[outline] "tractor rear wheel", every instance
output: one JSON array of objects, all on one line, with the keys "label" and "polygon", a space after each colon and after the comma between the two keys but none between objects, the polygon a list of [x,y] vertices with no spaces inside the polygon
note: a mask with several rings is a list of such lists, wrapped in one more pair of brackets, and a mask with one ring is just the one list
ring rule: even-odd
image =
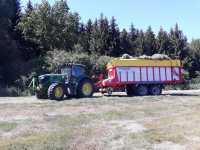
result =
[{"label": "tractor rear wheel", "polygon": [[147,86],[143,85],[140,85],[136,87],[136,94],[139,96],[143,96],[148,95],[148,90]]},{"label": "tractor rear wheel", "polygon": [[51,84],[48,90],[48,98],[52,100],[59,100],[59,101],[64,99],[65,91],[64,93],[64,88],[61,84],[57,83],[53,83],[52,86]]},{"label": "tractor rear wheel", "polygon": [[152,85],[151,87],[150,85],[149,92],[151,95],[160,95],[162,93],[162,89],[160,85]]},{"label": "tractor rear wheel", "polygon": [[77,93],[77,97],[81,98],[86,97],[92,97],[93,94],[95,89],[94,86],[94,84],[92,80],[88,79],[85,79],[81,81],[78,86]]}]

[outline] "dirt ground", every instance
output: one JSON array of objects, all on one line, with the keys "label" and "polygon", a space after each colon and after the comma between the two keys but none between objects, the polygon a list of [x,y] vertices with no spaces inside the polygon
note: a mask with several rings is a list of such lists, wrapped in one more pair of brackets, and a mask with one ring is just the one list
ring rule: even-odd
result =
[{"label": "dirt ground", "polygon": [[94,98],[86,99],[71,99],[60,102],[45,100],[38,100],[34,97],[0,97],[0,149],[4,150],[8,149],[15,150],[69,150],[143,150],[200,150],[200,90],[191,90],[189,91],[166,91],[160,96],[128,97],[122,93],[117,93],[110,97],[103,96],[99,94],[95,94]]}]

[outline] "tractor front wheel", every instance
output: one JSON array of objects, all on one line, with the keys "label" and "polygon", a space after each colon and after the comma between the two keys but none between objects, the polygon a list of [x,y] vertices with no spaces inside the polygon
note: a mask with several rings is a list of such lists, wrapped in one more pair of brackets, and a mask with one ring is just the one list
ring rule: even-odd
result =
[{"label": "tractor front wheel", "polygon": [[93,95],[95,88],[94,87],[94,83],[89,79],[85,79],[81,81],[78,86],[77,93],[77,97],[81,98],[86,97],[91,97]]},{"label": "tractor front wheel", "polygon": [[64,89],[62,85],[58,83],[55,83],[51,85],[50,86],[48,90],[48,98],[52,100],[58,100],[59,101],[64,99],[64,93],[65,95]]}]

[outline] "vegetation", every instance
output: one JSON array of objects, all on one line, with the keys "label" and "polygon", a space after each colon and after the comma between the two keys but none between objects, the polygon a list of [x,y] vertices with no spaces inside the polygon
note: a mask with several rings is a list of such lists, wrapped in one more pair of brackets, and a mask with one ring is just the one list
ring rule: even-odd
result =
[{"label": "vegetation", "polygon": [[89,19],[87,23],[81,23],[80,16],[79,14],[70,10],[70,8],[65,0],[58,0],[51,6],[47,0],[43,0],[42,3],[33,6],[30,0],[27,5],[25,11],[21,11],[19,0],[4,0],[0,2],[0,48],[0,86],[13,86],[23,88],[28,82],[34,72],[40,74],[52,71],[60,64],[73,61],[85,64],[92,74],[96,68],[103,72],[104,70],[106,62],[112,57],[118,57],[125,53],[135,56],[138,56],[143,54],[150,55],[157,53],[166,54],[173,58],[178,57],[183,61],[185,70],[189,72],[190,79],[199,76],[200,66],[200,39],[193,39],[190,44],[186,37],[177,24],[168,32],[161,28],[157,35],[153,31],[150,25],[146,31],[135,28],[133,24],[131,25],[129,30],[125,29],[120,30],[115,18],[113,16],[110,20],[102,14],[97,19],[93,20]]}]

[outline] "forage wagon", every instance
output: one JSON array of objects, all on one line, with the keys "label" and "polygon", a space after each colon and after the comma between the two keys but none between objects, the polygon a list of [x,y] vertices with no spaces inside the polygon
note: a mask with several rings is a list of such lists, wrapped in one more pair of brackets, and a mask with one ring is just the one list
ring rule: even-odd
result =
[{"label": "forage wagon", "polygon": [[183,67],[180,60],[178,59],[171,59],[168,57],[161,58],[151,56],[153,57],[148,57],[130,58],[126,59],[122,58],[116,58],[112,60],[107,64],[108,78],[104,80],[100,81],[96,84],[99,88],[100,86],[100,91],[109,93],[110,94],[114,91],[120,90],[124,89],[129,96],[133,95],[137,95],[142,96],[150,94],[151,95],[158,95],[162,93],[162,90],[165,85],[172,84],[179,84],[184,82],[183,75]]}]

